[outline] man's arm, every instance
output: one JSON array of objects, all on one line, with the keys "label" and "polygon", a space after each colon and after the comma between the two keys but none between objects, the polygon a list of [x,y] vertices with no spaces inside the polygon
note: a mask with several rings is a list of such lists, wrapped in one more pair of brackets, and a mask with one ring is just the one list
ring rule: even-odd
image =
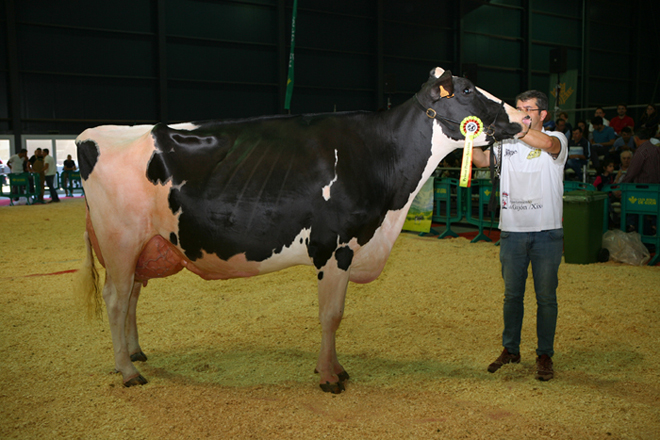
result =
[{"label": "man's arm", "polygon": [[531,147],[540,149],[552,155],[558,155],[561,151],[561,143],[557,137],[548,135],[539,130],[531,129],[526,134],[518,139],[522,140]]},{"label": "man's arm", "polygon": [[473,148],[472,163],[477,167],[481,168],[485,168],[490,166],[490,152],[488,149],[484,151],[479,148]]}]

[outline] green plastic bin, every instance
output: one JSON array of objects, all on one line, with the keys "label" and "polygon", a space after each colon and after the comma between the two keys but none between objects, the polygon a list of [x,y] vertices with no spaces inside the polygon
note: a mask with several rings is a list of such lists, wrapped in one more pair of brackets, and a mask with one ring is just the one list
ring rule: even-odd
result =
[{"label": "green plastic bin", "polygon": [[566,263],[577,264],[588,264],[597,262],[602,246],[602,232],[604,204],[607,194],[599,191],[578,190],[565,193],[563,197],[564,257]]}]

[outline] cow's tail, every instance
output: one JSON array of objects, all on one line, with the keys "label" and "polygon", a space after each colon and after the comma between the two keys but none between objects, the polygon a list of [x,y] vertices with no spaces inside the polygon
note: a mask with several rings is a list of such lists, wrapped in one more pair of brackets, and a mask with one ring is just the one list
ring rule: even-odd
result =
[{"label": "cow's tail", "polygon": [[95,319],[101,319],[103,310],[99,274],[95,264],[93,249],[88,231],[85,231],[84,236],[86,247],[86,256],[83,265],[77,273],[78,275],[76,285],[76,295],[82,308],[86,310],[86,316],[89,321]]}]

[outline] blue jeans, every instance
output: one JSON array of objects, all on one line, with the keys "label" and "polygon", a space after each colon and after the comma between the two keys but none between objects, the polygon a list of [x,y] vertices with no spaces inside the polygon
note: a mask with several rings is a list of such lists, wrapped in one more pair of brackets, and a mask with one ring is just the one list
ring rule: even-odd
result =
[{"label": "blue jeans", "polygon": [[538,356],[546,354],[552,357],[554,353],[554,340],[557,317],[556,289],[558,285],[558,270],[561,260],[563,248],[563,228],[536,232],[510,232],[502,231],[500,245],[500,258],[505,288],[503,313],[504,317],[503,346],[511,353],[516,354],[520,352],[520,342],[524,311],[524,295],[529,265],[531,261],[537,304],[537,332],[538,344],[536,352]]}]

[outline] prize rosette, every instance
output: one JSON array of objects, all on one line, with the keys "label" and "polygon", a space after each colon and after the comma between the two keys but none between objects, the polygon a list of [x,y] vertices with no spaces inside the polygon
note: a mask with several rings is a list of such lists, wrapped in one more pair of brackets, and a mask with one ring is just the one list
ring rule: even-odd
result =
[{"label": "prize rosette", "polygon": [[477,116],[467,116],[460,124],[460,131],[465,136],[465,140],[459,185],[462,187],[470,187],[471,183],[472,160],[473,144],[473,140],[483,132],[483,123]]}]

